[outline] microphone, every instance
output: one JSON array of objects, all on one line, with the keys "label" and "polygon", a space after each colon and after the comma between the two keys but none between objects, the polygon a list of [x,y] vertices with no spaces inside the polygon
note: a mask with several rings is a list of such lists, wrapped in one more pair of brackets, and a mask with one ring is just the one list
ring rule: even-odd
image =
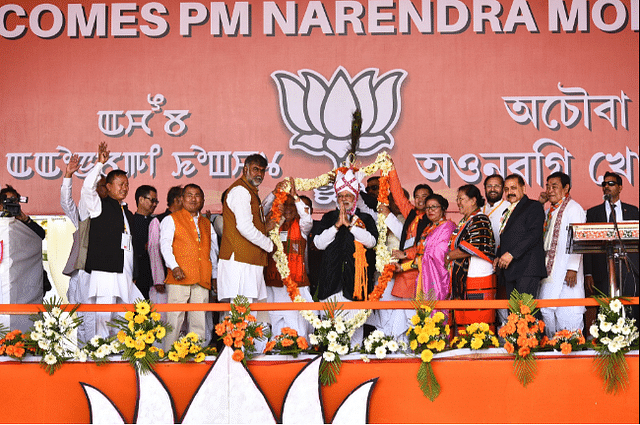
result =
[{"label": "microphone", "polygon": [[611,203],[611,194],[605,194],[603,197],[604,200],[610,203]]}]

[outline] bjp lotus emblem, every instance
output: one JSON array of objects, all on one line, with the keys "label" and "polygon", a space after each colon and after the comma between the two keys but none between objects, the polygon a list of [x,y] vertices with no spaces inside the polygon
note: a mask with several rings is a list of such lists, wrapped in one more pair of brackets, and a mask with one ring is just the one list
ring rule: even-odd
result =
[{"label": "bjp lotus emblem", "polygon": [[310,70],[300,70],[297,75],[284,71],[277,71],[271,74],[278,87],[281,114],[284,122],[293,135],[289,142],[290,149],[299,149],[313,156],[326,156],[331,159],[335,168],[345,157],[350,145],[351,118],[354,111],[359,108],[362,114],[362,131],[357,153],[362,156],[371,156],[383,149],[391,149],[394,145],[394,139],[391,133],[398,120],[401,109],[400,87],[407,74],[405,70],[392,70],[378,77],[379,70],[374,68],[365,69],[352,78],[344,67],[339,67],[329,81],[317,72]]}]

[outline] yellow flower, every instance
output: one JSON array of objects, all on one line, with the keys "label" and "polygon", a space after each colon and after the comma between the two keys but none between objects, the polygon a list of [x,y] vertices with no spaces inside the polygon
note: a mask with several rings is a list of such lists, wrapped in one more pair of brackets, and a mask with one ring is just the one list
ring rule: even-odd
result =
[{"label": "yellow flower", "polygon": [[135,353],[135,357],[140,359],[141,358],[145,357],[146,355],[147,354],[143,351],[136,351]]},{"label": "yellow flower", "polygon": [[438,311],[434,316],[434,320],[437,322],[443,321],[445,318],[444,314],[442,312]]},{"label": "yellow flower", "polygon": [[445,334],[447,334],[447,336],[450,332],[450,327],[449,325],[445,325]]},{"label": "yellow flower", "polygon": [[488,332],[490,329],[488,324],[486,323],[481,323],[480,326],[480,330],[484,332]]},{"label": "yellow flower", "polygon": [[434,341],[431,341],[427,344],[427,348],[430,349],[435,349],[437,345],[437,341],[433,340]]},{"label": "yellow flower", "polygon": [[457,346],[457,348],[461,349],[462,348],[465,346],[467,341],[464,339],[462,339]]},{"label": "yellow flower", "polygon": [[475,337],[479,339],[484,340],[486,335],[484,332],[481,332],[475,335]]},{"label": "yellow flower", "polygon": [[134,330],[135,325],[133,321],[131,321],[128,323],[128,327],[131,332],[135,331]]},{"label": "yellow flower", "polygon": [[140,324],[144,323],[147,319],[147,316],[142,314],[137,314],[134,319],[134,321],[136,324]]},{"label": "yellow flower", "polygon": [[140,351],[145,349],[146,345],[144,340],[141,338],[139,338],[134,341],[134,347],[135,349]]},{"label": "yellow flower", "polygon": [[417,337],[417,342],[421,344],[427,343],[429,340],[429,335],[425,333],[420,333]]},{"label": "yellow flower", "polygon": [[135,331],[134,336],[136,338],[140,338],[145,332],[142,330],[137,330],[139,331]]},{"label": "yellow flower", "polygon": [[147,344],[152,344],[155,340],[155,338],[152,332],[150,331],[145,335],[144,340]]},{"label": "yellow flower", "polygon": [[421,356],[421,360],[424,362],[429,362],[431,361],[433,357],[433,353],[431,350],[427,349],[426,349],[422,351]]},{"label": "yellow flower", "polygon": [[134,316],[134,312],[132,311],[127,311],[124,316],[125,320],[129,321],[133,321]]},{"label": "yellow flower", "polygon": [[172,351],[171,350],[168,354],[168,355],[169,360],[176,362],[180,361],[179,360],[179,358],[176,352]]},{"label": "yellow flower", "polygon": [[126,332],[122,330],[120,330],[117,335],[117,338],[120,343],[124,343],[126,336]]},{"label": "yellow flower", "polygon": [[423,327],[419,325],[417,326],[415,326],[414,331],[416,334],[420,334],[422,331]]},{"label": "yellow flower", "polygon": [[430,314],[432,310],[429,306],[422,304],[421,306],[420,304],[420,309],[424,310],[427,315],[429,315]]},{"label": "yellow flower", "polygon": [[195,358],[195,362],[202,362],[205,358],[205,354],[202,352],[199,352]]},{"label": "yellow flower", "polygon": [[178,352],[178,356],[181,358],[185,358],[187,356],[188,352],[187,350],[182,350]]},{"label": "yellow flower", "polygon": [[153,346],[152,346],[149,348],[149,352],[154,353],[154,352],[158,352],[160,350],[157,347]]},{"label": "yellow flower", "polygon": [[445,349],[446,344],[444,340],[441,340],[436,343],[436,347],[437,351],[441,351]]},{"label": "yellow flower", "polygon": [[189,349],[188,351],[193,354],[198,352],[199,350],[200,352],[200,347],[196,345],[192,345]]},{"label": "yellow flower", "polygon": [[156,312],[152,312],[150,315],[151,319],[155,321],[157,321],[161,319],[161,315],[160,314]]},{"label": "yellow flower", "polygon": [[162,358],[166,355],[165,354],[164,350],[160,349],[159,348],[158,353],[159,357]]},{"label": "yellow flower", "polygon": [[145,316],[150,312],[150,308],[149,304],[145,301],[142,301],[136,304],[136,312],[144,316]]},{"label": "yellow flower", "polygon": [[128,348],[134,348],[134,341],[130,336],[126,336],[124,342],[125,346]]},{"label": "yellow flower", "polygon": [[420,323],[420,317],[416,314],[412,316],[411,320],[411,324],[415,326],[416,325],[419,323]]},{"label": "yellow flower", "polygon": [[478,338],[474,337],[471,342],[471,345],[470,345],[472,349],[476,350],[481,348],[483,344],[483,340]]},{"label": "yellow flower", "polygon": [[410,342],[410,346],[411,350],[416,350],[418,345],[418,344],[417,340],[413,340]]},{"label": "yellow flower", "polygon": [[159,326],[155,328],[156,334],[156,338],[161,339],[166,335],[166,330],[163,326]]},{"label": "yellow flower", "polygon": [[186,336],[186,339],[190,339],[194,342],[198,341],[198,337],[199,338],[197,334],[193,332],[189,332]]},{"label": "yellow flower", "polygon": [[496,347],[499,347],[499,341],[496,337],[492,337],[491,340],[492,344]]}]

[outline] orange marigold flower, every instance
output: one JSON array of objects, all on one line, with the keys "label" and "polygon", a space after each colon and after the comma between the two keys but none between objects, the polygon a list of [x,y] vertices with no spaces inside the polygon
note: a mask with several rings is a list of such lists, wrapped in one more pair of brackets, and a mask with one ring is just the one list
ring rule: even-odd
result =
[{"label": "orange marigold flower", "polygon": [[19,358],[23,356],[25,352],[25,349],[20,347],[16,347],[14,351],[14,355]]},{"label": "orange marigold flower", "polygon": [[234,325],[229,321],[227,320],[224,322],[225,330],[228,332],[232,331],[234,329]]},{"label": "orange marigold flower", "polygon": [[227,346],[231,346],[233,343],[233,338],[230,336],[232,335],[226,334],[223,339],[223,343]]},{"label": "orange marigold flower", "polygon": [[6,347],[4,345],[0,345],[0,355],[3,355],[5,353]]},{"label": "orange marigold flower", "polygon": [[520,309],[521,314],[530,314],[531,312],[530,308],[527,305],[521,304]]},{"label": "orange marigold flower", "polygon": [[233,346],[236,348],[239,348],[243,346],[243,342],[241,338],[240,340],[236,340],[233,342]]},{"label": "orange marigold flower", "polygon": [[6,347],[6,354],[10,356],[14,355],[15,349],[16,348],[12,345],[10,345]]},{"label": "orange marigold flower", "polygon": [[566,342],[560,345],[562,354],[569,354],[572,350],[572,345]]},{"label": "orange marigold flower", "polygon": [[521,347],[518,352],[518,355],[521,357],[525,357],[530,354],[530,349],[527,347]]},{"label": "orange marigold flower", "polygon": [[536,320],[534,316],[530,314],[527,314],[525,317],[527,321],[531,323],[535,322],[535,320]]},{"label": "orange marigold flower", "polygon": [[294,342],[293,340],[289,338],[286,338],[281,341],[283,347],[288,347],[294,344]]},{"label": "orange marigold flower", "polygon": [[263,332],[261,327],[257,327],[255,330],[255,334],[259,337],[262,337],[263,336]]},{"label": "orange marigold flower", "polygon": [[245,334],[246,333],[242,330],[233,330],[230,334],[233,338],[237,339],[239,338],[243,338]]},{"label": "orange marigold flower", "polygon": [[552,345],[547,336],[546,335],[542,338],[541,342],[541,346]]},{"label": "orange marigold flower", "polygon": [[6,334],[5,339],[6,341],[10,341],[14,339],[15,339],[16,336],[17,335],[12,332]]},{"label": "orange marigold flower", "polygon": [[215,331],[218,336],[222,336],[224,334],[225,330],[225,325],[222,323],[216,324]]},{"label": "orange marigold flower", "polygon": [[242,314],[246,313],[247,309],[243,306],[239,305],[237,305],[236,304],[235,309],[238,313]]},{"label": "orange marigold flower", "polygon": [[266,345],[265,350],[264,348],[264,353],[266,353],[270,351],[276,346],[276,342],[274,341],[269,341]]},{"label": "orange marigold flower", "polygon": [[246,320],[249,322],[256,322],[257,320],[252,314],[248,314],[246,317]]},{"label": "orange marigold flower", "polygon": [[301,337],[298,337],[296,341],[299,348],[303,350],[307,349],[308,347],[308,343],[306,339],[304,337],[300,336]]},{"label": "orange marigold flower", "polygon": [[514,346],[509,342],[505,342],[504,347],[506,351],[510,354],[512,354],[514,351]]},{"label": "orange marigold flower", "polygon": [[242,321],[242,322],[237,323],[235,326],[236,329],[243,330],[247,329],[248,325],[247,322]]},{"label": "orange marigold flower", "polygon": [[581,335],[578,339],[578,344],[584,344],[585,342],[585,338],[582,336]]},{"label": "orange marigold flower", "polygon": [[253,344],[254,340],[254,338],[250,336],[247,336],[247,340],[248,344]]},{"label": "orange marigold flower", "polygon": [[545,324],[544,321],[540,320],[539,322],[538,320],[538,326],[540,330],[540,332],[543,332],[545,328]]},{"label": "orange marigold flower", "polygon": [[519,347],[523,347],[527,345],[527,343],[528,339],[523,335],[522,335],[518,337],[516,342]]},{"label": "orange marigold flower", "polygon": [[232,359],[238,362],[242,361],[244,358],[244,353],[240,350],[235,350],[232,356]]},{"label": "orange marigold flower", "polygon": [[538,341],[535,337],[532,337],[528,338],[528,346],[532,348],[534,348],[538,346]]}]

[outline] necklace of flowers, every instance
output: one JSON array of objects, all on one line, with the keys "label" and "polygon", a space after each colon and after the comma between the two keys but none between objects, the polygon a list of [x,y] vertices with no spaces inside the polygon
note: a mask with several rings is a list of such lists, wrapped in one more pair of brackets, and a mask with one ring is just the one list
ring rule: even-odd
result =
[{"label": "necklace of flowers", "polygon": [[[386,245],[387,227],[383,216],[379,214],[377,225],[379,236],[375,249],[376,255],[376,269],[381,273],[376,286],[368,297],[369,301],[379,301],[393,275],[394,266],[391,262],[391,254]],[[273,257],[274,261],[289,295],[293,302],[306,302],[306,300],[301,296],[296,283],[290,276],[288,260],[279,234],[281,225],[277,224],[269,233],[269,237],[276,247]],[[367,176],[379,171],[381,172],[380,185],[378,203],[388,205],[389,186],[388,174],[393,166],[387,151],[380,153],[372,164],[360,169]],[[336,171],[347,170],[339,168],[312,179],[306,179],[294,178],[295,190],[308,191],[328,184],[335,175]],[[281,213],[279,206],[284,203],[288,195],[287,191],[278,191],[271,210],[273,221],[280,223]],[[311,320],[316,315],[310,311],[305,311],[302,316]]]}]

